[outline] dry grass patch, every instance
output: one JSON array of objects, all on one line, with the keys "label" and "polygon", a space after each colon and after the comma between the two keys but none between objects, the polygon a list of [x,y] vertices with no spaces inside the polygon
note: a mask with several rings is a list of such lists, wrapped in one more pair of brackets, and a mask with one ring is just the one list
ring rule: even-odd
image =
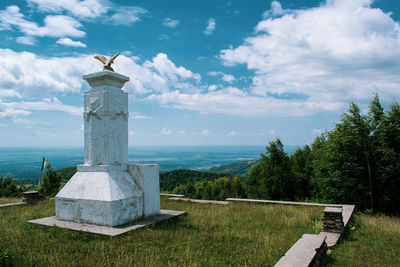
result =
[{"label": "dry grass patch", "polygon": [[22,202],[22,196],[21,198],[9,197],[11,198],[6,197],[8,198],[4,197],[0,197],[0,204],[6,204],[11,203]]}]

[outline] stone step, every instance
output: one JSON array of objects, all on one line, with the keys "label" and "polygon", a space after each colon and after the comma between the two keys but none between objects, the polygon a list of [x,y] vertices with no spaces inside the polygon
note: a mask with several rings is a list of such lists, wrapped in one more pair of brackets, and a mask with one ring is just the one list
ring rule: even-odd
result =
[{"label": "stone step", "polygon": [[290,267],[288,266],[297,267],[305,267],[318,265],[321,260],[326,254],[327,249],[326,238],[325,236],[310,234],[303,234],[301,239],[298,240],[286,253],[275,265],[275,267]]}]

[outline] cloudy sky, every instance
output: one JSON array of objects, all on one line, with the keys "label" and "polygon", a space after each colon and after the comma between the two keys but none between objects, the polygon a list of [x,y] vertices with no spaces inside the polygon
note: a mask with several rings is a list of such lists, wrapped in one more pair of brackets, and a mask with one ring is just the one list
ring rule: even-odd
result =
[{"label": "cloudy sky", "polygon": [[1,0],[0,5],[0,146],[83,146],[83,92],[89,88],[81,76],[101,70],[102,66],[92,55],[99,54],[110,56],[119,50],[121,54],[115,61],[114,70],[131,78],[124,88],[130,94],[129,145],[262,145],[279,136],[286,145],[302,145],[311,143],[322,131],[332,129],[352,100],[365,111],[374,93],[378,93],[384,105],[400,101],[400,2],[392,0],[283,0],[279,1],[261,0],[248,1],[232,0],[119,1],[113,0]]}]

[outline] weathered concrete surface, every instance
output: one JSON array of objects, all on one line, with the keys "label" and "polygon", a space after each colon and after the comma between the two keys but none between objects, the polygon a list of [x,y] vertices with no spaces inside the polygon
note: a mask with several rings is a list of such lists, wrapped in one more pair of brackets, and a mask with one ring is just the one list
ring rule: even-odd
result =
[{"label": "weathered concrete surface", "polygon": [[0,204],[0,208],[14,206],[25,205],[28,203],[24,202],[14,202],[16,203],[12,203]]},{"label": "weathered concrete surface", "polygon": [[84,97],[84,128],[85,150],[85,165],[93,166],[96,165],[122,165],[128,163],[128,94],[120,89],[130,79],[120,74],[108,71],[104,71],[83,76],[83,77],[91,86],[93,90],[86,91]]},{"label": "weathered concrete surface", "polygon": [[132,222],[140,218],[160,213],[159,170],[158,165],[152,164],[128,164],[128,94],[120,89],[130,79],[120,74],[108,71],[104,71],[82,76],[93,89],[85,92],[84,125],[85,164],[78,166],[77,172],[55,197],[56,219],[78,223],[85,223],[111,227]]},{"label": "weathered concrete surface", "polygon": [[208,200],[192,199],[188,198],[174,197],[170,197],[169,200],[187,201],[194,202],[194,203],[211,204],[217,204],[226,205],[231,204],[227,201],[224,201]]},{"label": "weathered concrete surface", "polygon": [[319,234],[321,236],[326,237],[326,242],[328,247],[332,247],[336,245],[338,242],[341,236],[341,234],[328,232],[321,231]]},{"label": "weathered concrete surface", "polygon": [[175,197],[180,198],[185,196],[186,195],[176,194],[172,194],[164,193],[160,193],[160,196]]},{"label": "weathered concrete surface", "polygon": [[343,217],[344,227],[346,227],[350,221],[354,213],[355,209],[355,205],[343,205],[341,206],[343,209]]},{"label": "weathered concrete surface", "polygon": [[27,192],[23,192],[23,202],[25,202],[29,204],[35,204],[40,201],[44,199],[45,199],[45,197],[41,195],[38,191],[25,191]]},{"label": "weathered concrete surface", "polygon": [[128,164],[128,171],[133,178],[140,191],[143,192],[143,216],[148,216],[160,213],[160,201],[159,178],[159,166],[155,164]]},{"label": "weathered concrete surface", "polygon": [[286,253],[276,264],[275,267],[301,267],[316,266],[319,262],[324,254],[326,254],[327,247],[325,241],[326,238],[323,236],[308,234],[303,234],[302,238],[297,241]]},{"label": "weathered concrete surface", "polygon": [[107,172],[93,171],[82,172],[78,171],[55,197],[56,215],[57,219],[70,221],[108,226],[114,226],[130,222],[139,218],[143,215],[143,193],[139,190],[134,181],[127,171],[122,169],[118,170],[114,169]]},{"label": "weathered concrete surface", "polygon": [[109,236],[116,236],[127,233],[127,232],[141,228],[183,215],[187,213],[183,211],[165,210],[161,210],[160,213],[155,215],[146,217],[130,224],[113,227],[102,226],[90,224],[79,223],[68,221],[58,220],[55,216],[49,217],[33,220],[26,222],[35,226],[47,228],[48,227],[56,226],[62,228],[102,235]]}]

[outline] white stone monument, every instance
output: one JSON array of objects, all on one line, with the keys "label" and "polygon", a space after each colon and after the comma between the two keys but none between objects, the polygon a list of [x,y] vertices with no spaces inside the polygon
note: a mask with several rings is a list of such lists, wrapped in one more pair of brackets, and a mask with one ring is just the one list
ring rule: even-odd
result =
[{"label": "white stone monument", "polygon": [[128,164],[128,94],[121,89],[129,78],[120,74],[108,70],[83,76],[92,88],[90,91],[85,92],[84,109],[84,130],[85,164],[77,166],[77,172],[55,197],[56,215],[57,220],[91,224],[111,227],[134,222],[135,220],[160,213],[159,170],[158,165],[152,164]]}]

